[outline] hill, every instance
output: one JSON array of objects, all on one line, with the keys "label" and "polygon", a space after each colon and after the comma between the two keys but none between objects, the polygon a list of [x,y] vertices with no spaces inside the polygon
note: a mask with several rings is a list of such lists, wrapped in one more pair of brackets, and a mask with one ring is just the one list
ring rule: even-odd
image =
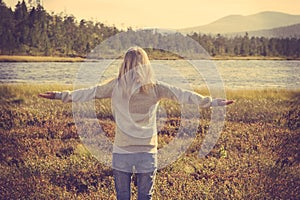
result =
[{"label": "hill", "polygon": [[[287,26],[276,28],[264,30],[252,31],[248,32],[249,36],[254,36],[272,38],[270,37],[283,38],[300,38],[300,23],[298,24]],[[241,33],[237,33],[233,35],[244,35],[245,33],[243,32]]]},{"label": "hill", "polygon": [[223,33],[244,32],[255,31],[260,30],[271,29],[286,26],[288,26],[300,23],[300,15],[292,15],[284,13],[279,12],[265,11],[267,12],[262,12],[252,15],[245,16],[241,15],[231,15],[224,17],[209,24],[201,26],[187,28],[179,30],[180,32],[187,33],[195,32],[200,33],[198,32],[205,33],[210,33],[214,34],[218,33],[225,34]]}]

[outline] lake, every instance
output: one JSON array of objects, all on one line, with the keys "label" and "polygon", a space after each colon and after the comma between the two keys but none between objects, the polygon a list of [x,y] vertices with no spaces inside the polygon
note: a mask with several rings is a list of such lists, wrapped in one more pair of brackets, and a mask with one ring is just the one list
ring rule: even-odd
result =
[{"label": "lake", "polygon": [[[174,60],[169,61],[165,60],[155,60],[151,62],[157,79],[179,85],[186,83],[196,86],[204,87],[207,85],[217,85],[221,83],[227,88],[234,89],[258,89],[271,88],[296,89],[300,89],[300,61],[256,60],[230,60],[214,61],[200,60],[196,61]],[[58,62],[36,62],[32,63],[28,62],[4,62],[0,63],[0,83],[40,83],[81,84],[94,84],[116,76],[121,62],[120,60],[103,60],[95,62],[70,63]]]}]

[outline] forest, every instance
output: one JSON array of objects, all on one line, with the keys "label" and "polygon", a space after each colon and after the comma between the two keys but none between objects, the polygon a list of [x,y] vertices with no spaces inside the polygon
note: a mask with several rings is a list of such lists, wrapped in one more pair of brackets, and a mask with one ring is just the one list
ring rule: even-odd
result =
[{"label": "forest", "polygon": [[[106,39],[119,33],[128,31],[135,32],[130,26],[125,30],[119,30],[118,27],[105,25],[104,23],[91,21],[83,19],[79,21],[72,15],[68,15],[63,13],[57,14],[49,13],[41,6],[29,8],[24,1],[18,2],[14,9],[7,7],[3,0],[0,0],[0,55],[20,55],[43,56],[80,57],[85,57],[98,45]],[[251,37],[246,32],[244,36],[227,37],[220,34],[214,35],[198,33],[191,33],[188,36],[200,44],[206,51],[210,55],[214,57],[222,56],[249,57],[253,56],[260,57],[278,57],[290,59],[296,59],[300,58],[300,38],[283,38]],[[167,39],[158,32],[151,32],[152,43],[161,43],[162,39]],[[140,34],[135,34],[136,40],[141,41],[145,38]],[[150,50],[150,56],[156,52]]]}]

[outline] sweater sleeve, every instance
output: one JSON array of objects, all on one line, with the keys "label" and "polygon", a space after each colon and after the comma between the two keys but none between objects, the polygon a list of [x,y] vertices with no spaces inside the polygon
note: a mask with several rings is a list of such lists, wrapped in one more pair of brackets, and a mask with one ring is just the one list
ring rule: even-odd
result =
[{"label": "sweater sleeve", "polygon": [[105,84],[99,85],[93,87],[75,90],[73,91],[68,91],[68,90],[60,92],[56,92],[55,96],[55,100],[56,99],[62,100],[62,102],[84,102],[89,101],[93,99],[110,98],[112,95],[113,90],[116,82],[115,78],[114,80],[111,81]]},{"label": "sweater sleeve", "polygon": [[158,82],[156,86],[157,90],[156,90],[160,99],[165,98],[177,101],[181,103],[190,104],[196,104],[200,106],[201,107],[207,107],[214,106],[215,103],[210,96],[203,96],[195,92],[170,85],[165,83],[159,82]]}]

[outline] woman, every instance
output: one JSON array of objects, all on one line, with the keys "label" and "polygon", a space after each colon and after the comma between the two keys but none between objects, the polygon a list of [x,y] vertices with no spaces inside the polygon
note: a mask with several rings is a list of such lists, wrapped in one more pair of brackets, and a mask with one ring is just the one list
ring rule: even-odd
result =
[{"label": "woman", "polygon": [[94,98],[112,98],[112,109],[116,123],[116,131],[113,149],[113,160],[112,164],[116,190],[118,200],[124,199],[129,200],[131,195],[130,183],[133,173],[136,173],[137,178],[138,200],[152,199],[153,188],[157,166],[157,141],[156,112],[159,101],[164,98],[170,99],[189,104],[196,104],[202,107],[219,106],[225,106],[234,102],[222,99],[216,99],[212,100],[211,97],[205,97],[191,91],[181,89],[155,80],[147,54],[142,48],[136,47],[131,47],[126,53],[124,59],[120,68],[118,77],[107,83],[90,88],[72,91],[56,92],[46,92],[38,96],[49,99],[59,99],[65,102],[80,102],[92,100]]}]

